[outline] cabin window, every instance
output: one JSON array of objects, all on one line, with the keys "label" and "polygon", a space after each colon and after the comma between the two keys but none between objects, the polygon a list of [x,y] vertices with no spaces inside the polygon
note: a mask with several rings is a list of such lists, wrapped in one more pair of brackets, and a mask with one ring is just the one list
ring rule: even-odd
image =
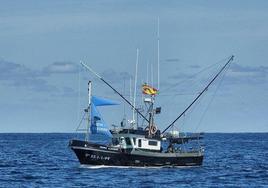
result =
[{"label": "cabin window", "polygon": [[135,146],[136,144],[136,139],[137,138],[133,137],[133,142]]},{"label": "cabin window", "polygon": [[138,141],[138,147],[142,147],[141,140],[140,138]]},{"label": "cabin window", "polygon": [[152,146],[157,146],[157,141],[149,141],[148,144]]},{"label": "cabin window", "polygon": [[127,137],[125,138],[126,142],[127,145],[131,145],[131,142],[129,137]]},{"label": "cabin window", "polygon": [[118,145],[119,143],[119,142],[118,138],[112,138],[112,141],[113,145]]}]

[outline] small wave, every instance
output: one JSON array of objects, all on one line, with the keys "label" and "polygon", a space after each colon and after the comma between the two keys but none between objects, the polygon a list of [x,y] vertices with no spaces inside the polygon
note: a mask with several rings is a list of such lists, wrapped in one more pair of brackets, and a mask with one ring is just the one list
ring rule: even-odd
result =
[{"label": "small wave", "polygon": [[25,175],[21,178],[28,180],[39,179],[40,177],[35,176],[31,175]]},{"label": "small wave", "polygon": [[81,168],[95,169],[110,168],[128,169],[152,169],[169,168],[176,168],[180,169],[191,168],[200,168],[197,166],[117,166],[101,165],[80,165]]}]

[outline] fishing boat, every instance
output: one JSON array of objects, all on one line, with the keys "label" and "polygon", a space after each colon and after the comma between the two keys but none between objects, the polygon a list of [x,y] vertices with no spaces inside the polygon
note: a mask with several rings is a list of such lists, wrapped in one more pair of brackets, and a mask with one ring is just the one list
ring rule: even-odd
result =
[{"label": "fishing boat", "polygon": [[[103,120],[97,108],[100,106],[114,105],[118,104],[108,99],[100,98],[92,95],[92,82],[88,81],[88,104],[85,113],[87,122],[87,126],[85,130],[85,139],[71,139],[68,146],[73,150],[81,164],[86,165],[126,166],[135,167],[158,167],[195,166],[202,166],[204,155],[204,148],[200,143],[201,139],[205,136],[201,133],[184,134],[177,131],[168,131],[198,100],[207,90],[233,59],[232,55],[220,70],[206,86],[177,118],[172,122],[162,131],[157,127],[155,120],[155,115],[159,115],[161,112],[161,108],[154,106],[157,96],[158,90],[147,84],[142,85],[142,92],[144,96],[143,101],[147,111],[146,116],[137,108],[123,95],[117,90],[107,81],[86,64],[81,63],[86,69],[92,73],[103,82],[124,100],[144,121],[144,125],[140,126],[132,122],[129,127],[126,127],[124,122],[119,123],[118,127],[120,128],[109,130],[108,126]],[[111,137],[111,142],[104,144],[97,143],[90,140],[90,135],[95,133],[104,133]],[[196,142],[197,143],[195,147],[189,143]]]}]

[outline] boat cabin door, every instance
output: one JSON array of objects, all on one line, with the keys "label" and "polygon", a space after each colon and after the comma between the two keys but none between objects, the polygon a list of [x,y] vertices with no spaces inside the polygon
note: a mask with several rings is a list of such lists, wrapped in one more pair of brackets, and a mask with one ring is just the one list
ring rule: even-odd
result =
[{"label": "boat cabin door", "polygon": [[134,148],[131,142],[131,139],[128,137],[120,137],[120,145],[121,149],[122,149],[127,152],[131,152],[133,149]]},{"label": "boat cabin door", "polygon": [[122,149],[126,149],[126,142],[124,137],[120,137],[119,144]]}]

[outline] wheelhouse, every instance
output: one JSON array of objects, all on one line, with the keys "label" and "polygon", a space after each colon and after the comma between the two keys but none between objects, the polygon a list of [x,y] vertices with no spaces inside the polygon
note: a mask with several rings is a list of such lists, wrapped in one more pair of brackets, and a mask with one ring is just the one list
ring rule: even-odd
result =
[{"label": "wheelhouse", "polygon": [[143,150],[159,152],[161,151],[161,139],[156,137],[148,138],[145,133],[143,135],[141,131],[140,134],[133,132],[129,131],[129,133],[124,131],[120,131],[122,132],[114,133],[113,132],[112,145],[115,146],[119,147],[123,149],[127,149],[134,150],[132,149],[139,150]]}]

